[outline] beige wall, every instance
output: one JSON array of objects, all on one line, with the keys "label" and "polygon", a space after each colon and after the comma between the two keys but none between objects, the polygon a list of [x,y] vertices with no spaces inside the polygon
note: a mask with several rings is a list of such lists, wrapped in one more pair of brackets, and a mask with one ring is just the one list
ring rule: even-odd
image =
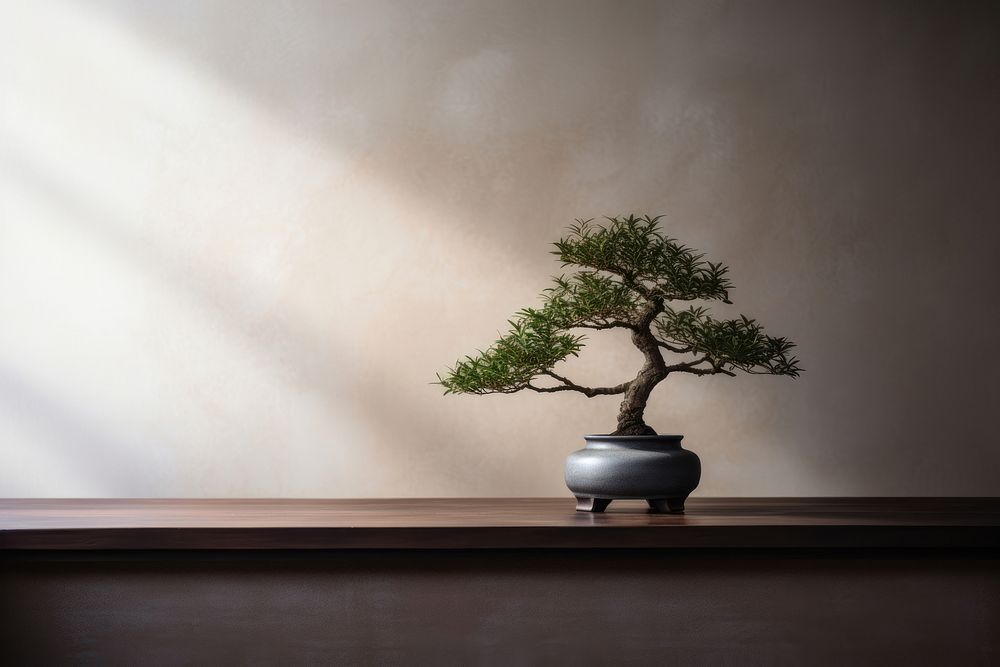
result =
[{"label": "beige wall", "polygon": [[[790,2],[250,2],[0,1],[0,496],[378,496],[563,495],[562,461],[587,433],[613,429],[616,401],[569,396],[442,397],[430,380],[460,355],[489,344],[512,311],[533,302],[557,268],[546,247],[574,217],[630,212],[666,213],[670,233],[732,266],[736,307],[800,343],[804,377],[672,378],[653,395],[648,420],[662,432],[682,432],[705,465],[702,495],[1000,494],[997,277],[1000,153],[997,13],[985,3]],[[618,382],[633,374],[639,356],[623,339],[601,336],[568,371],[584,381]]]}]

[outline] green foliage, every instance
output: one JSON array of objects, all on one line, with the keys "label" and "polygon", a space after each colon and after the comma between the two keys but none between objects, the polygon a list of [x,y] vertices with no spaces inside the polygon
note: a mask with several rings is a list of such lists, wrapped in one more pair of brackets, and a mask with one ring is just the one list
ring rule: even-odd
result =
[{"label": "green foliage", "polygon": [[566,265],[575,265],[608,272],[621,277],[625,284],[647,297],[660,297],[666,300],[720,300],[728,303],[728,291],[732,286],[727,276],[728,268],[719,263],[707,262],[703,255],[662,234],[659,228],[659,220],[663,217],[631,216],[607,218],[608,224],[604,226],[596,225],[590,220],[579,221],[569,227],[569,236],[556,242],[554,254]]},{"label": "green foliage", "polygon": [[519,312],[518,317],[509,321],[511,330],[486,351],[459,361],[445,376],[438,375],[438,383],[445,387],[445,393],[469,393],[473,394],[510,393],[524,389],[532,378],[571,355],[577,355],[582,346],[582,336],[568,334],[556,326],[541,310],[526,309]]},{"label": "green foliage", "polygon": [[555,324],[564,328],[606,326],[615,321],[628,320],[633,316],[638,305],[637,295],[620,281],[593,271],[582,271],[569,277],[561,276],[553,279],[554,285],[543,294],[544,304],[542,311],[544,317]]},{"label": "green foliage", "polygon": [[762,326],[753,319],[741,315],[739,319],[719,320],[712,318],[702,307],[690,307],[678,312],[666,306],[664,311],[653,324],[658,340],[697,355],[703,355],[713,369],[724,370],[737,369],[749,373],[784,375],[797,377],[800,372],[797,359],[789,354],[795,344],[782,337],[773,337],[765,334]]},{"label": "green foliage", "polygon": [[[594,395],[595,390],[581,387],[550,372],[556,364],[580,352],[585,338],[573,330],[621,328],[631,329],[634,335],[647,335],[666,351],[699,356],[696,360],[670,366],[670,370],[704,375],[719,373],[732,374],[732,370],[798,376],[798,361],[789,353],[794,344],[786,339],[768,336],[756,321],[742,316],[734,320],[715,320],[701,306],[674,311],[665,301],[718,300],[729,303],[728,267],[705,260],[703,255],[662,234],[657,216],[606,218],[607,224],[599,225],[590,220],[578,220],[555,245],[554,253],[564,265],[583,269],[570,275],[553,278],[553,286],[543,292],[541,308],[524,308],[509,321],[510,331],[485,351],[464,358],[437,379],[447,393],[512,393],[523,389],[554,390],[530,384],[533,379],[544,374],[563,383],[558,389],[571,389]],[[625,385],[595,393],[621,393]]]}]

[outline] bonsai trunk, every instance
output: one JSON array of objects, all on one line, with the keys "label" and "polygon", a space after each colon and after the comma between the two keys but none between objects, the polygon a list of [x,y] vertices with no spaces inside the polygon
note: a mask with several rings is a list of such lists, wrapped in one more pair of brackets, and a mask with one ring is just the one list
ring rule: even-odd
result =
[{"label": "bonsai trunk", "polygon": [[649,396],[656,385],[668,375],[657,341],[646,326],[632,332],[632,341],[642,352],[646,360],[641,370],[625,392],[618,417],[618,428],[610,435],[657,435],[656,431],[645,423],[643,417]]}]

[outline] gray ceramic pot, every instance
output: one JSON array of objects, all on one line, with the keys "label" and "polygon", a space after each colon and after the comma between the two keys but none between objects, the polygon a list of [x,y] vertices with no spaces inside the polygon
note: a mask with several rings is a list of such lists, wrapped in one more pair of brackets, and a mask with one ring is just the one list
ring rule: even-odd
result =
[{"label": "gray ceramic pot", "polygon": [[684,500],[698,486],[701,470],[700,461],[697,455],[681,447],[682,435],[625,436],[587,435],[585,448],[574,452],[567,457],[565,471],[565,480],[569,490],[577,497],[577,511],[603,512],[613,499],[646,499],[653,511],[672,512],[684,512]]}]

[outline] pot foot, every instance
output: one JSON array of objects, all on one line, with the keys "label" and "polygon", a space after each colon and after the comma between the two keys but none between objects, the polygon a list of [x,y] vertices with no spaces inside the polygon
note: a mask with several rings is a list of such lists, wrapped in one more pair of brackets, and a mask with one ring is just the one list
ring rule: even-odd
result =
[{"label": "pot foot", "polygon": [[611,502],[611,499],[604,499],[585,497],[576,497],[577,502],[576,511],[598,513],[604,512]]},{"label": "pot foot", "polygon": [[648,499],[647,501],[652,511],[662,513],[684,513],[684,503],[687,498],[670,498],[668,499]]}]

